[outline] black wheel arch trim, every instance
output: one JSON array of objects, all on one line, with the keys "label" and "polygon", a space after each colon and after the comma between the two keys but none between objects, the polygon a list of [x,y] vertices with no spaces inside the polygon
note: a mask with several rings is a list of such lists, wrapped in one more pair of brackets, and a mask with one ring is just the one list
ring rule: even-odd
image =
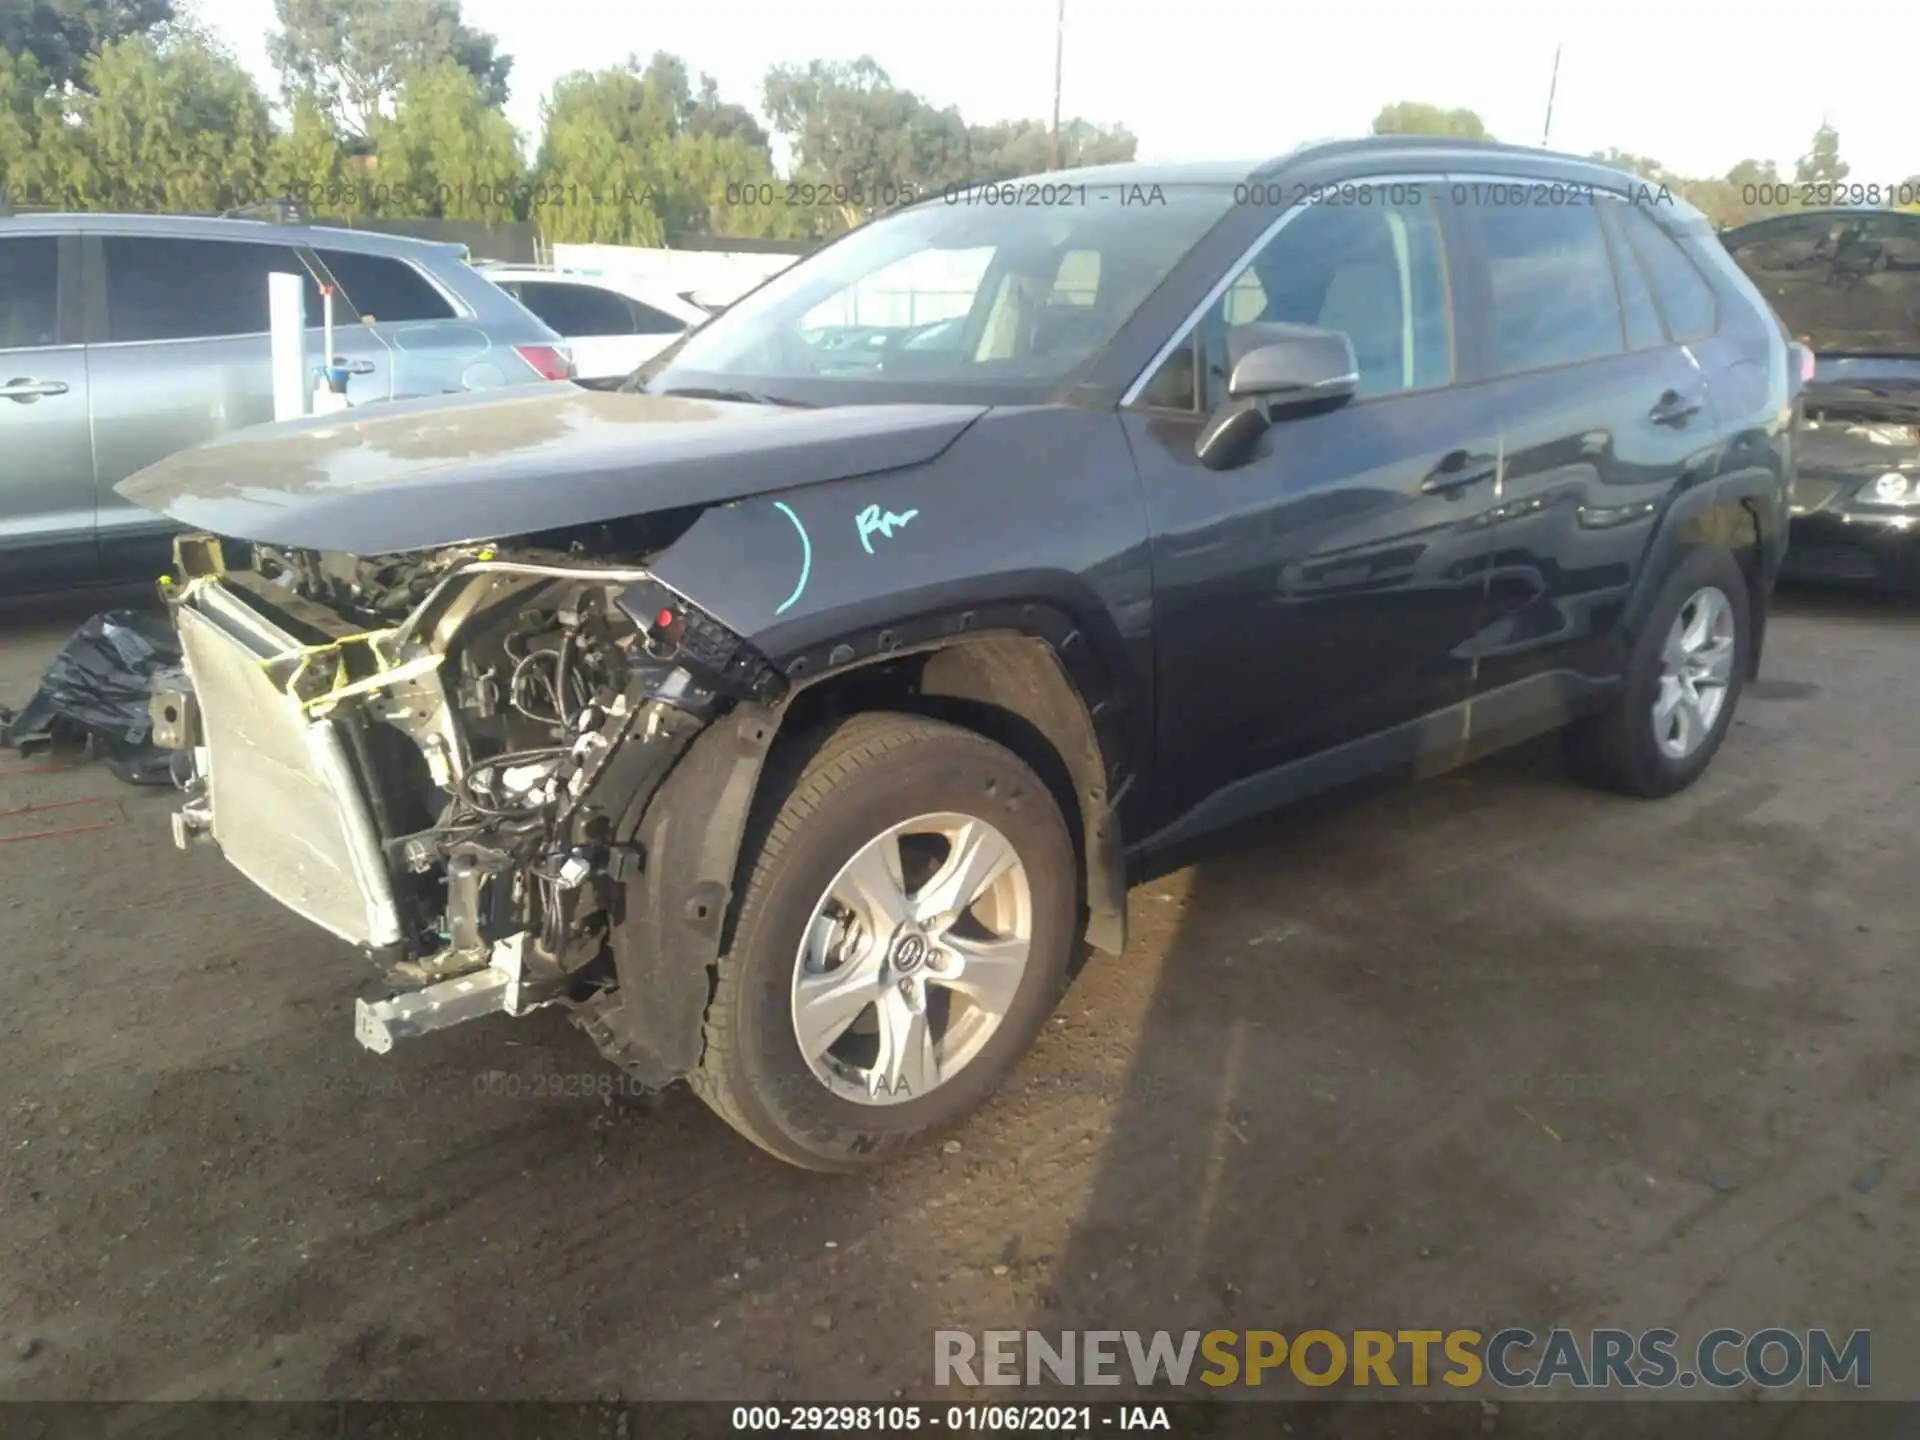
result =
[{"label": "black wheel arch trim", "polygon": [[985,668],[1016,666],[1039,650],[1057,663],[1059,683],[1050,688],[1030,669],[1032,703],[1015,710],[1052,744],[1074,785],[1084,890],[1084,938],[1095,948],[1118,955],[1126,943],[1126,849],[1118,810],[1134,772],[1124,758],[1132,735],[1123,690],[1068,615],[1051,604],[1007,601],[866,627],[784,658],[791,689],[771,704],[744,700],[694,738],[636,815],[625,817],[618,838],[636,843],[644,859],[627,885],[613,931],[613,958],[619,985],[576,1012],[576,1020],[607,1056],[645,1084],[663,1085],[691,1073],[700,1063],[705,1013],[747,858],[742,847],[769,757],[797,700],[815,686],[849,672],[917,655],[970,657],[944,664],[932,695],[964,701],[995,692],[969,681]]},{"label": "black wheel arch trim", "polygon": [[1785,552],[1788,520],[1777,476],[1757,474],[1723,476],[1682,491],[1673,497],[1650,538],[1620,632],[1623,645],[1630,646],[1645,624],[1667,578],[1687,554],[1700,549],[1724,549],[1740,561],[1750,583],[1749,679],[1756,676],[1766,624],[1766,605]]}]

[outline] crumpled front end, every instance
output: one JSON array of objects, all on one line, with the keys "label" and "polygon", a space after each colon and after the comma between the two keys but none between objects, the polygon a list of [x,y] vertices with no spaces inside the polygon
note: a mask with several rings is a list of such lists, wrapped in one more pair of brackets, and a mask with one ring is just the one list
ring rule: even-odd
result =
[{"label": "crumpled front end", "polygon": [[612,987],[611,940],[641,858],[634,837],[649,799],[691,740],[734,703],[773,698],[785,682],[749,647],[639,565],[562,553],[469,546],[409,556],[361,557],[252,547],[246,565],[230,567],[220,541],[195,535],[176,545],[177,572],[163,584],[182,642],[188,688],[154,698],[156,737],[193,757],[175,840],[211,839],[237,869],[284,905],[379,960],[391,994],[359,1002],[355,1029],[363,1044],[384,1052],[397,1039],[498,1010],[515,1014]]}]

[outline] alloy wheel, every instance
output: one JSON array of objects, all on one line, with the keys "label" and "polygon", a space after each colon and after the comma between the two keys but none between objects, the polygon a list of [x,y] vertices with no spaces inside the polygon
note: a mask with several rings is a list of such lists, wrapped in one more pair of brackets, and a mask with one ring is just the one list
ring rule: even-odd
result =
[{"label": "alloy wheel", "polygon": [[1655,738],[1663,756],[1682,761],[1694,754],[1713,732],[1728,697],[1735,659],[1735,624],[1733,607],[1727,595],[1716,586],[1707,586],[1695,592],[1680,608],[1662,651],[1659,686],[1651,711]]},{"label": "alloy wheel", "polygon": [[796,1040],[814,1076],[838,1096],[864,1104],[903,1104],[949,1081],[977,1056],[1005,1018],[1020,990],[1032,946],[1033,899],[1027,871],[1012,845],[996,827],[978,817],[941,811],[896,824],[866,843],[843,866],[814,906],[796,955],[790,1011]]}]

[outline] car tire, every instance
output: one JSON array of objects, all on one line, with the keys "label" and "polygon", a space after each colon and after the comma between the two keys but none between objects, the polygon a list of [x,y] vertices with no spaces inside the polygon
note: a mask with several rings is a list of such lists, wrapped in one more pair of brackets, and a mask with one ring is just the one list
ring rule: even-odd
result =
[{"label": "car tire", "polygon": [[[692,1079],[696,1094],[745,1137],[790,1165],[843,1172],[883,1161],[919,1137],[948,1126],[984,1103],[1024,1055],[1064,990],[1080,906],[1076,853],[1060,808],[1041,779],[1013,753],[966,728],[907,714],[869,713],[853,717],[797,748],[758,806],[745,853],[752,868],[706,1012],[703,1058]],[[972,884],[965,859],[985,869],[1011,863],[948,930],[918,924],[922,911]],[[900,856],[893,899],[870,902],[867,896],[890,890],[868,866]],[[871,1002],[824,1051],[820,1047],[847,1010],[869,994]],[[891,932],[884,918],[898,902],[908,908]],[[990,911],[1005,934],[978,919]],[[1011,966],[1024,937],[1024,963]],[[917,975],[921,1010],[912,1010]],[[909,932],[924,936],[916,953]]]},{"label": "car tire", "polygon": [[[1731,726],[1746,674],[1753,636],[1750,596],[1745,575],[1730,552],[1698,549],[1687,556],[1666,579],[1629,654],[1620,686],[1604,709],[1569,730],[1569,753],[1577,772],[1596,785],[1638,798],[1660,798],[1687,788],[1704,773]],[[1724,643],[1689,652],[1686,639],[1690,630],[1710,634],[1718,629],[1726,635]],[[1709,670],[1724,676],[1716,685],[1702,678]],[[1709,707],[1703,698],[1718,689],[1719,702]]]}]

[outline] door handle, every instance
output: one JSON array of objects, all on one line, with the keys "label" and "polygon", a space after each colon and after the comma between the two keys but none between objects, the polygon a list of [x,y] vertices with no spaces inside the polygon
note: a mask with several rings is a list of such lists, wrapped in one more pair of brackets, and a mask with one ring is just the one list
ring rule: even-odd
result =
[{"label": "door handle", "polygon": [[1436,467],[1421,482],[1421,491],[1430,494],[1445,494],[1457,492],[1475,484],[1490,481],[1494,478],[1495,456],[1457,449],[1444,456]]},{"label": "door handle", "polygon": [[66,383],[55,381],[38,381],[30,377],[17,377],[0,386],[0,398],[7,398],[23,404],[32,403],[40,398],[67,394],[70,388]]},{"label": "door handle", "polygon": [[1701,402],[1697,394],[1683,395],[1675,390],[1667,390],[1649,411],[1649,419],[1655,423],[1680,426],[1701,410]]}]

